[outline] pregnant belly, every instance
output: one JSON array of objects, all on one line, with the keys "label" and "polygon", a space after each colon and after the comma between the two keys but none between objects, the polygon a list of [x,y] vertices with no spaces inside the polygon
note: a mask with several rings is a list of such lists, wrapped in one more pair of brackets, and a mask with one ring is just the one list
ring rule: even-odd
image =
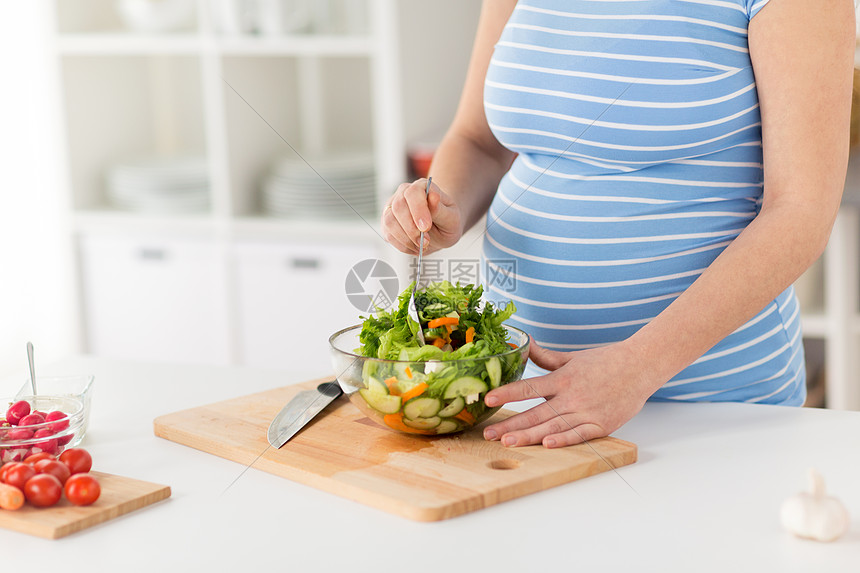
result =
[{"label": "pregnant belly", "polygon": [[666,199],[642,198],[641,190],[635,191],[638,196],[624,195],[624,186],[616,183],[613,195],[586,181],[553,188],[549,178],[530,185],[515,169],[503,182],[489,211],[483,249],[485,261],[484,278],[489,300],[513,300],[519,308],[513,321],[550,347],[572,350],[591,347],[625,339],[663,310],[698,277],[756,215],[756,202],[745,197],[716,199],[700,194]]}]

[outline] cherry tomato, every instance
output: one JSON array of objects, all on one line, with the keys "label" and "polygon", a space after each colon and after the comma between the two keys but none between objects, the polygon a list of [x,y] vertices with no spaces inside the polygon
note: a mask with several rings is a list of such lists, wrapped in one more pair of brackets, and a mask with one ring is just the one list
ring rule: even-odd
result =
[{"label": "cherry tomato", "polygon": [[0,482],[6,483],[5,482],[5,474],[10,468],[12,464],[13,463],[4,463],[0,468]]},{"label": "cherry tomato", "polygon": [[35,463],[43,459],[55,459],[54,456],[46,452],[41,452],[39,453],[33,454],[24,459],[24,463],[31,465],[35,465]]},{"label": "cherry tomato", "polygon": [[13,462],[4,474],[4,482],[10,485],[12,485],[22,490],[27,481],[37,473],[33,467],[27,464],[20,462]]},{"label": "cherry tomato", "polygon": [[61,497],[63,492],[63,487],[59,480],[54,476],[50,474],[37,474],[28,480],[24,487],[24,493],[28,502],[37,507],[48,507],[57,503]]},{"label": "cherry tomato", "polygon": [[59,461],[67,465],[72,474],[85,473],[89,472],[92,467],[92,457],[84,448],[70,448],[62,452],[59,457]]},{"label": "cherry tomato", "polygon": [[43,474],[51,474],[59,480],[61,484],[64,484],[71,474],[70,470],[67,465],[59,461],[45,459],[37,462],[34,466],[36,473]]},{"label": "cherry tomato", "polygon": [[100,485],[97,479],[93,476],[87,473],[79,473],[70,477],[66,483],[65,488],[65,493],[70,502],[76,505],[82,506],[91,504],[99,498],[100,494]]}]

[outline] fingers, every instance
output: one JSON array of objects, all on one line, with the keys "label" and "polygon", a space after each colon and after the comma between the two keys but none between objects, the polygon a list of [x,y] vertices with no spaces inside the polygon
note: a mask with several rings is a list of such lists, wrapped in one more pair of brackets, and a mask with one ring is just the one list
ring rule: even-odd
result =
[{"label": "fingers", "polygon": [[487,426],[484,430],[483,434],[485,439],[492,441],[497,440],[510,433],[538,426],[558,416],[549,403],[545,402],[516,415],[510,417],[498,423]]},{"label": "fingers", "polygon": [[538,366],[549,371],[553,371],[559,368],[570,360],[570,354],[565,352],[560,352],[546,349],[538,345],[534,338],[530,336],[529,354],[529,358]]},{"label": "fingers", "polygon": [[418,253],[420,236],[424,232],[424,252],[434,251],[454,244],[463,232],[460,226],[460,213],[455,201],[433,183],[429,192],[425,194],[427,179],[421,179],[414,182],[401,184],[382,211],[382,229],[384,238],[401,251],[413,255]]},{"label": "fingers", "polygon": [[440,190],[433,185],[427,197],[427,204],[432,218],[433,230],[446,239],[450,237],[455,236],[460,232],[460,217],[459,210],[455,202],[451,197]]},{"label": "fingers", "polygon": [[401,227],[394,214],[390,205],[384,209],[382,217],[382,228],[384,239],[402,252],[413,255],[417,254],[418,251],[416,246]]},{"label": "fingers", "polygon": [[403,191],[402,196],[405,200],[411,220],[410,223],[414,224],[415,228],[419,233],[429,231],[432,224],[432,220],[430,210],[428,204],[428,198],[425,193],[426,185],[426,180],[419,180],[410,185]]},{"label": "fingers", "polygon": [[561,432],[544,436],[541,443],[548,448],[553,448],[574,445],[607,436],[608,432],[597,424],[589,423],[584,423]]},{"label": "fingers", "polygon": [[420,232],[415,224],[412,213],[403,193],[398,193],[392,199],[390,203],[391,208],[390,211],[394,216],[401,231],[400,235],[407,243],[410,247],[414,247],[417,251]]},{"label": "fingers", "polygon": [[551,374],[528,379],[524,379],[510,383],[495,389],[488,393],[485,398],[485,404],[489,407],[493,407],[500,406],[506,403],[537,398],[543,398],[554,394],[554,381]]},{"label": "fingers", "polygon": [[582,418],[575,413],[561,415],[554,411],[549,403],[545,403],[484,429],[484,437],[488,440],[499,439],[505,447],[515,447],[540,444],[548,448],[566,447],[609,435],[606,431],[595,423],[583,423]]}]

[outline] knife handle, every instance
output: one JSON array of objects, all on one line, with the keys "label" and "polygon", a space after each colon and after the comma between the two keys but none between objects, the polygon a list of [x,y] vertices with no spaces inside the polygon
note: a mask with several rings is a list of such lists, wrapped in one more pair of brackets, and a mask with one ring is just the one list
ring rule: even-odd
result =
[{"label": "knife handle", "polygon": [[343,392],[339,385],[335,382],[326,382],[318,385],[317,387],[317,391],[326,396],[336,398],[340,396]]}]

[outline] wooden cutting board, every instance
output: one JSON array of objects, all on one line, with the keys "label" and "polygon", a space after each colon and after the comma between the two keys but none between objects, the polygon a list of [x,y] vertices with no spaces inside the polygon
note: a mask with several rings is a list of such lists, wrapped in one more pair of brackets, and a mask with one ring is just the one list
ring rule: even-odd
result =
[{"label": "wooden cutting board", "polygon": [[[635,462],[638,456],[635,444],[609,437],[574,446],[550,450],[537,445],[510,449],[497,442],[484,441],[480,427],[452,436],[432,437],[402,434],[376,425],[344,397],[336,400],[279,450],[269,447],[266,434],[269,423],[285,404],[301,390],[313,388],[326,378],[233,399],[161,416],[153,422],[157,436],[283,477],[405,517],[420,521],[435,521],[449,518]],[[490,419],[496,421],[514,413],[503,410]]]},{"label": "wooden cutting board", "polygon": [[170,487],[101,472],[89,472],[98,478],[101,489],[100,498],[93,505],[79,507],[70,503],[64,496],[58,504],[49,508],[39,508],[26,504],[18,510],[12,511],[0,510],[0,527],[50,539],[57,539],[128,513],[169,497],[171,492]]}]

